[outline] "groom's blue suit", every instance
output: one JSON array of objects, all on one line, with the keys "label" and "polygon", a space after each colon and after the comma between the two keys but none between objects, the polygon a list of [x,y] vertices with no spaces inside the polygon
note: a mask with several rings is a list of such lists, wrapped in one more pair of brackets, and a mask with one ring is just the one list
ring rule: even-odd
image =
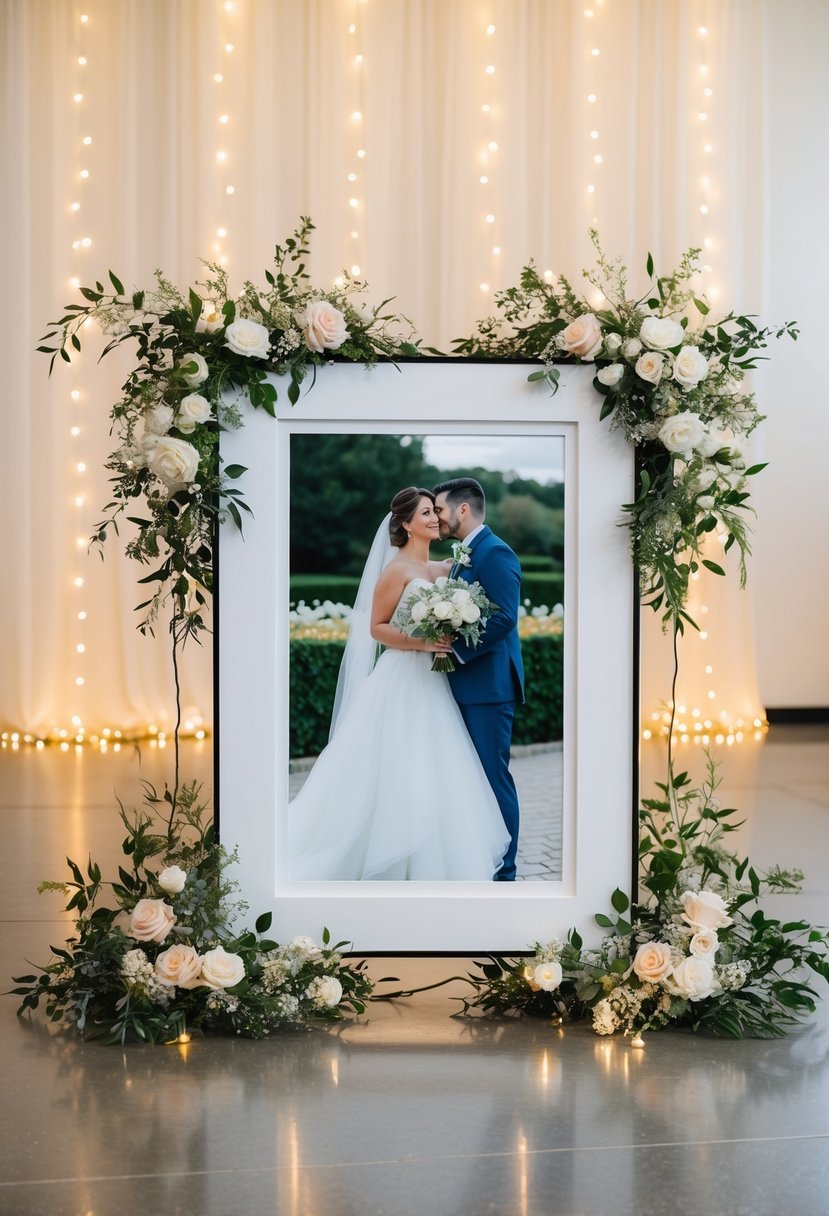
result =
[{"label": "groom's blue suit", "polygon": [[453,645],[453,651],[460,661],[455,671],[449,674],[451,688],[495,795],[511,838],[511,843],[496,878],[502,881],[514,880],[519,824],[519,806],[514,782],[508,768],[515,704],[524,700],[524,672],[517,626],[520,599],[521,571],[517,557],[508,545],[484,526],[470,543],[471,561],[469,565],[453,567],[452,574],[469,582],[479,581],[488,598],[500,608],[489,619],[477,646],[472,647],[459,638]]}]

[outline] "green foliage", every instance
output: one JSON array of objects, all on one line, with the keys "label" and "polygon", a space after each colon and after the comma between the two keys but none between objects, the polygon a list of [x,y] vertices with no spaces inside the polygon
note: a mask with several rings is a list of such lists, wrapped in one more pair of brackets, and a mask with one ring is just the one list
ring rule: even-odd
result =
[{"label": "green foliage", "polygon": [[[75,936],[62,947],[51,947],[53,957],[38,973],[14,977],[13,994],[22,997],[19,1014],[36,1010],[43,1000],[48,1018],[85,1036],[120,1044],[133,1037],[149,1042],[168,1042],[191,1030],[216,1030],[259,1038],[285,1025],[308,1025],[339,1020],[348,1012],[362,1013],[372,988],[363,962],[352,966],[342,961],[343,941],[331,947],[329,931],[324,930],[322,949],[306,938],[282,947],[265,936],[272,925],[270,912],[260,915],[252,932],[237,927],[248,906],[236,898],[237,884],[226,875],[235,858],[219,845],[195,781],[173,795],[166,789],[161,796],[146,782],[144,808],[128,812],[118,804],[126,832],[117,882],[103,882],[100,869],[90,858],[85,872],[68,857],[69,881],[41,883],[39,890],[64,894],[67,910],[75,914]],[[181,975],[181,982],[165,981],[165,961],[175,946],[188,952],[192,975]],[[224,953],[226,984],[207,970],[218,951]],[[150,940],[139,921],[149,913],[159,919],[160,928]],[[106,888],[113,899],[111,907],[100,903]]]},{"label": "green foliage", "polygon": [[526,702],[516,707],[512,739],[514,745],[520,745],[561,740],[563,731],[563,637],[554,635],[522,637],[521,648],[525,671]]}]

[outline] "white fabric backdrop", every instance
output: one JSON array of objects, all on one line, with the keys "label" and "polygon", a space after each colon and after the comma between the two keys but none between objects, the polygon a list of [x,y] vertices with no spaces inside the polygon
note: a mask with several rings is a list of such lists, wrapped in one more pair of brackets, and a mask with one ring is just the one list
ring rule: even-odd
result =
[{"label": "white fabric backdrop", "polygon": [[[667,268],[687,245],[705,242],[710,279],[721,300],[746,309],[763,305],[767,182],[764,29],[766,0],[382,0],[4,0],[2,4],[4,200],[10,302],[5,323],[3,481],[8,509],[2,568],[16,572],[0,608],[4,668],[0,722],[40,732],[78,717],[89,728],[169,723],[173,698],[166,639],[155,645],[135,633],[131,617],[141,570],[110,544],[104,564],[80,547],[106,498],[107,415],[127,365],[123,359],[96,365],[95,336],[82,358],[47,381],[45,359],[32,350],[46,323],[72,295],[71,279],[89,282],[112,267],[127,284],[145,285],[156,265],[182,285],[198,278],[199,256],[226,257],[233,282],[260,278],[275,244],[304,212],[317,222],[312,273],[323,284],[343,266],[359,265],[377,300],[392,294],[427,342],[444,348],[489,309],[492,291],[513,281],[526,258],[575,278],[590,259],[586,230],[595,218],[607,249],[638,267],[647,249]],[[184,662],[184,701],[210,719],[209,653],[195,653]],[[645,706],[667,692],[662,668],[642,691]],[[752,674],[742,666],[734,682],[756,700]],[[814,0],[796,0],[826,24]]]}]

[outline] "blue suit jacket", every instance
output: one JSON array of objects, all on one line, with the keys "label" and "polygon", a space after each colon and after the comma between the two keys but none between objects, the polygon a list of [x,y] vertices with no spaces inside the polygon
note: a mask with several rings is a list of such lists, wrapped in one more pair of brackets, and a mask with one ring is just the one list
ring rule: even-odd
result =
[{"label": "blue suit jacket", "polygon": [[517,626],[520,599],[521,571],[518,559],[509,546],[485,526],[471,543],[471,564],[458,570],[455,576],[470,582],[478,581],[489,599],[498,606],[499,611],[491,615],[476,647],[472,647],[459,638],[452,646],[461,662],[449,676],[453,694],[458,704],[476,704],[524,702],[524,672]]}]

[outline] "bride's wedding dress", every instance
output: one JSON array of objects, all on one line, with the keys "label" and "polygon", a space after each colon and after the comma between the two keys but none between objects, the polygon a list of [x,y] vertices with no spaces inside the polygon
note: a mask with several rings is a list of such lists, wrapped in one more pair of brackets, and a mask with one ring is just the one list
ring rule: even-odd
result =
[{"label": "bride's wedding dress", "polygon": [[[318,758],[302,789],[289,806],[289,877],[301,880],[492,880],[510,841],[499,808],[444,674],[431,671],[431,652],[389,649],[383,652],[369,677],[358,687],[330,742]],[[412,579],[402,593],[398,609],[414,586],[429,580]]]}]

